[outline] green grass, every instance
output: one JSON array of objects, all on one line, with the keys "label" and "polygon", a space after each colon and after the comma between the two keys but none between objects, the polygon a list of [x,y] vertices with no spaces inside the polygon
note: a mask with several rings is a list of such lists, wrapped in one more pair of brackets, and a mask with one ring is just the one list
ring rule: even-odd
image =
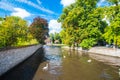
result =
[{"label": "green grass", "polygon": [[24,46],[31,45],[38,44],[37,40],[35,39],[33,39],[29,41],[19,41],[16,45],[12,45],[17,47],[20,46]]}]

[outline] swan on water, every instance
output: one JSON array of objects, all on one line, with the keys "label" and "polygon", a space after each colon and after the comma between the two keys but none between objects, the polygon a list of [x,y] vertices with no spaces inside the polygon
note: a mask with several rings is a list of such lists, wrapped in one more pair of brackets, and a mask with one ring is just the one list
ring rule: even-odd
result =
[{"label": "swan on water", "polygon": [[89,63],[93,60],[90,59],[86,62],[90,62]]},{"label": "swan on water", "polygon": [[48,70],[48,64],[45,65],[47,66],[43,67],[43,70],[46,71]]},{"label": "swan on water", "polygon": [[63,56],[63,58],[66,58],[66,56]]}]

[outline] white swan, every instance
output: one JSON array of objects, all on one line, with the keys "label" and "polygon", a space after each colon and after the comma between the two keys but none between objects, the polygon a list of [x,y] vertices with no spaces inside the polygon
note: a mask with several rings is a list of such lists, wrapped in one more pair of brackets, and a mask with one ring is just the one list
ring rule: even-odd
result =
[{"label": "white swan", "polygon": [[48,65],[47,63],[45,67],[43,67],[43,71],[47,71],[48,69]]},{"label": "white swan", "polygon": [[93,60],[90,59],[86,62],[90,62],[89,63]]},{"label": "white swan", "polygon": [[63,58],[66,58],[66,56],[63,56]]}]

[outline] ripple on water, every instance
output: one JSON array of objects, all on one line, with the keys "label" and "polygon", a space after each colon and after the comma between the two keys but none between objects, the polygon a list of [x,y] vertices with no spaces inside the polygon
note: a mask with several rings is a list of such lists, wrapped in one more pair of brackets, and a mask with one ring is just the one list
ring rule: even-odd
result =
[{"label": "ripple on water", "polygon": [[[114,72],[118,70],[114,68],[109,65],[104,64],[104,62],[100,62],[91,58],[90,58],[89,54],[85,55],[81,54],[83,53],[79,54],[77,51],[73,51],[63,50],[61,48],[57,47],[46,47],[45,49],[46,55],[45,55],[48,59],[49,67],[48,71],[44,72],[41,71],[38,75],[38,77],[40,77],[44,80],[118,80],[119,76],[118,78],[118,73],[116,73]],[[87,61],[89,60],[93,60],[92,61],[88,63]],[[65,56],[67,57],[64,58],[62,57]],[[61,56],[62,54],[63,56]]]}]

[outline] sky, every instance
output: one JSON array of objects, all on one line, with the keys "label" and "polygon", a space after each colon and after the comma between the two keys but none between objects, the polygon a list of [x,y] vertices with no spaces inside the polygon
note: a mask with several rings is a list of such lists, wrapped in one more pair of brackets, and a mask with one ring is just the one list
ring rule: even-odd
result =
[{"label": "sky", "polygon": [[[62,9],[67,6],[68,6],[76,1],[74,0],[0,0],[0,17],[5,17],[6,15],[9,16],[18,16],[28,21],[28,24],[31,24],[34,18],[38,16],[39,16],[46,19],[48,21],[49,27],[48,25],[49,29],[49,33],[60,32],[62,30],[61,27],[61,23],[58,23],[57,20],[61,14],[62,13]],[[105,3],[105,0],[100,0],[98,4],[96,5],[100,6],[109,5]]]}]

